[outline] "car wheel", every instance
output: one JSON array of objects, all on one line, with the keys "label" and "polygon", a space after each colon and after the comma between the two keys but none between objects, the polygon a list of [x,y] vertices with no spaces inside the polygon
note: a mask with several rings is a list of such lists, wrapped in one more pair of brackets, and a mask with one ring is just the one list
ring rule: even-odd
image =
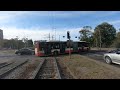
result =
[{"label": "car wheel", "polygon": [[105,59],[106,63],[111,64],[112,62],[111,58],[107,56],[106,58],[105,56]]}]

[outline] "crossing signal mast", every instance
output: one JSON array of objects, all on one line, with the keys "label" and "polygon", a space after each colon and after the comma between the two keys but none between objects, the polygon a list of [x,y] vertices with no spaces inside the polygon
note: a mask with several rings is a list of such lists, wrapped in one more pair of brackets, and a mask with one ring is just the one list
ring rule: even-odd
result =
[{"label": "crossing signal mast", "polygon": [[67,37],[70,41],[70,33],[71,32],[67,31]]},{"label": "crossing signal mast", "polygon": [[71,58],[71,49],[70,38],[70,33],[71,32],[67,31],[67,37],[69,40],[69,58]]}]

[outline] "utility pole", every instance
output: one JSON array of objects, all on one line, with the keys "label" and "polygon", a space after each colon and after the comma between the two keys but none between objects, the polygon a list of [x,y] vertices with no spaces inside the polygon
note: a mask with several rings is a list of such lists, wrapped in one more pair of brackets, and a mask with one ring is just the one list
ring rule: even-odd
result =
[{"label": "utility pole", "polygon": [[50,32],[49,34],[49,38],[48,36],[50,42]]},{"label": "utility pole", "polygon": [[52,35],[52,41],[54,37],[53,36],[55,35]]},{"label": "utility pole", "polygon": [[100,51],[101,49],[101,34],[100,30],[99,30],[100,42]]},{"label": "utility pole", "polygon": [[28,42],[28,35],[26,39],[27,39],[27,49],[29,47]]},{"label": "utility pole", "polygon": [[59,42],[60,40],[60,34],[59,36]]},{"label": "utility pole", "polygon": [[56,39],[56,29],[55,31],[55,41]]},{"label": "utility pole", "polygon": [[96,48],[98,48],[97,39],[96,37]]}]

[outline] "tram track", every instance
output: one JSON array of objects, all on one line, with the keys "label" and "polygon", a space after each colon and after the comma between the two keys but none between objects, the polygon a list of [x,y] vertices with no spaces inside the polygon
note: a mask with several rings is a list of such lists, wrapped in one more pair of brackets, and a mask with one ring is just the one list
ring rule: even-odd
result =
[{"label": "tram track", "polygon": [[0,79],[1,79],[6,76],[17,68],[28,62],[28,60],[24,60],[26,61],[20,61],[12,62],[3,66],[1,66],[0,71]]},{"label": "tram track", "polygon": [[62,80],[63,79],[77,79],[71,71],[63,61],[64,60],[59,59],[61,58],[59,56],[57,60],[59,70],[60,72]]},{"label": "tram track", "polygon": [[61,75],[57,64],[57,60],[56,62],[57,58],[55,57],[48,57],[50,58],[46,57],[41,65],[41,66],[37,73],[36,74],[34,79],[61,79]]},{"label": "tram track", "polygon": [[0,65],[0,69],[5,67],[6,66],[10,65],[11,64],[15,62],[8,62],[10,63],[4,62],[6,63],[1,63]]}]

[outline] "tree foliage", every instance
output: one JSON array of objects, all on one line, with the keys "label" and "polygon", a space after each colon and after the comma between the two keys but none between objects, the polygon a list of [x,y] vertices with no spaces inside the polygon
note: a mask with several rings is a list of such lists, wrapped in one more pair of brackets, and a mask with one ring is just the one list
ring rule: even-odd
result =
[{"label": "tree foliage", "polygon": [[6,39],[4,40],[3,41],[3,48],[18,49],[25,47],[24,46],[24,42],[21,41],[23,40],[10,39],[11,40]]},{"label": "tree foliage", "polygon": [[28,39],[28,47],[33,47],[33,42],[31,38],[29,41]]},{"label": "tree foliage", "polygon": [[2,42],[2,48],[16,49],[20,49],[26,47],[33,47],[33,43],[32,39],[28,40],[27,39],[25,43],[23,40],[18,40],[18,38],[13,38],[11,39],[7,40],[9,39],[4,39]]},{"label": "tree foliage", "polygon": [[120,48],[120,32],[119,32],[116,34],[116,38],[111,46],[111,47]]},{"label": "tree foliage", "polygon": [[94,46],[94,34],[95,33],[91,32],[92,28],[91,26],[84,26],[83,29],[82,28],[79,32],[80,34],[80,38],[78,38],[82,41],[85,41],[90,42],[91,46]]},{"label": "tree foliage", "polygon": [[83,29],[82,29],[79,31],[80,35],[80,40],[83,41],[89,41],[89,39],[92,35],[92,32],[90,30],[93,28],[89,26],[84,26]]},{"label": "tree foliage", "polygon": [[116,29],[113,27],[114,26],[106,22],[105,22],[101,24],[96,27],[95,28],[94,33],[95,33],[94,37],[96,38],[96,41],[99,46],[100,42],[100,38],[101,38],[101,42],[102,46],[107,47],[108,47],[113,43],[113,39],[114,41],[116,37]]}]

